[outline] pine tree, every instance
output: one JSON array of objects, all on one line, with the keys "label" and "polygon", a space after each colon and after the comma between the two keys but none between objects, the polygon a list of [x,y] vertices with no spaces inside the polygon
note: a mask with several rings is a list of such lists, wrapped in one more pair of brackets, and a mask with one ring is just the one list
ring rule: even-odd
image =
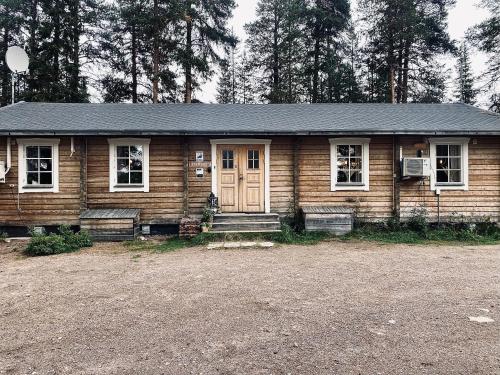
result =
[{"label": "pine tree", "polygon": [[500,79],[500,2],[497,0],[483,0],[482,6],[490,11],[491,16],[487,19],[472,29],[469,37],[478,47],[482,51],[486,53],[490,56],[488,62],[488,67],[485,73],[483,74],[486,79],[486,89],[492,91],[490,99],[491,105],[489,110],[500,112],[500,107],[499,103],[500,93],[498,86]]},{"label": "pine tree", "polygon": [[348,30],[350,19],[350,5],[348,0],[311,0],[308,11],[308,28],[312,31],[310,44],[312,47],[309,53],[311,57],[310,64],[306,72],[312,76],[312,82],[310,95],[312,103],[321,102],[330,102],[339,100],[339,95],[333,92],[340,88],[334,86],[340,77],[339,67],[342,62],[342,58],[338,52],[344,41],[341,40],[341,34]]},{"label": "pine tree", "polygon": [[223,60],[220,65],[221,67],[221,73],[219,77],[216,98],[218,103],[225,104],[234,103],[233,90],[233,85],[232,74],[228,60]]},{"label": "pine tree", "polygon": [[458,76],[456,94],[456,98],[461,102],[468,104],[475,104],[475,99],[477,95],[477,91],[474,87],[474,80],[469,53],[466,43],[464,42],[459,49],[458,53],[457,70]]},{"label": "pine tree", "polygon": [[372,64],[373,82],[387,81],[385,85],[376,85],[383,91],[370,95],[374,98],[385,99],[389,102],[406,102],[410,100],[410,93],[429,92],[424,85],[441,80],[426,79],[422,81],[418,75],[411,72],[424,72],[428,77],[436,75],[435,60],[437,55],[455,51],[447,31],[447,19],[449,7],[453,4],[455,0],[424,0],[417,2],[413,0],[360,0],[359,6],[366,27],[364,31],[369,41],[365,52]]},{"label": "pine tree", "polygon": [[257,7],[257,20],[245,26],[248,35],[247,44],[249,52],[249,61],[256,74],[256,79],[260,84],[254,89],[258,92],[259,100],[274,103],[291,103],[301,101],[303,97],[303,64],[305,52],[304,25],[305,4],[304,0],[293,0],[281,1],[277,0],[267,1],[261,0]]},{"label": "pine tree", "polygon": [[232,11],[235,7],[235,0],[177,0],[176,3],[179,10],[178,17],[180,27],[179,29],[183,38],[179,48],[178,61],[183,70],[185,80],[184,85],[184,99],[185,103],[191,103],[194,89],[199,85],[200,81],[213,75],[213,64],[221,61],[217,48],[227,48],[235,45],[237,41],[227,27],[227,23],[232,15]]}]

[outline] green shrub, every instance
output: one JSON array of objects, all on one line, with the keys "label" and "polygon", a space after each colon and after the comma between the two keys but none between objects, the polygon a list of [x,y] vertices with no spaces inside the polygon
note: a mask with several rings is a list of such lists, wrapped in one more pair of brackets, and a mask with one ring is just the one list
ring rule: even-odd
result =
[{"label": "green shrub", "polygon": [[71,230],[69,226],[64,225],[59,228],[59,234],[36,234],[32,232],[32,237],[24,251],[26,255],[33,256],[40,256],[57,254],[75,251],[80,249],[83,247],[88,247],[92,246],[92,241],[89,235],[86,231],[75,233]]},{"label": "green shrub", "polygon": [[25,254],[32,256],[39,256],[56,254],[68,252],[69,248],[64,241],[64,239],[62,236],[55,234],[46,235],[42,234],[40,235],[34,235],[28,244],[25,250]]},{"label": "green shrub", "polygon": [[59,233],[63,238],[68,247],[72,250],[77,250],[84,247],[91,247],[93,244],[92,240],[88,232],[83,230],[75,234],[68,225],[63,225],[59,227]]},{"label": "green shrub", "polygon": [[7,233],[3,232],[0,232],[0,242],[4,242],[8,237]]},{"label": "green shrub", "polygon": [[419,233],[425,233],[428,229],[429,225],[428,224],[428,217],[426,207],[422,206],[412,209],[411,213],[406,225],[409,229]]}]

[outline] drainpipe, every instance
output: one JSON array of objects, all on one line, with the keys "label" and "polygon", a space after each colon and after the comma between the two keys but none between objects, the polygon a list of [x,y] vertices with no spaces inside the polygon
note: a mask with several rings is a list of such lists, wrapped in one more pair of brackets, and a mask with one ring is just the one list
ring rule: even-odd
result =
[{"label": "drainpipe", "polygon": [[9,137],[7,137],[6,154],[6,166],[5,175],[10,171],[11,167],[11,138]]}]

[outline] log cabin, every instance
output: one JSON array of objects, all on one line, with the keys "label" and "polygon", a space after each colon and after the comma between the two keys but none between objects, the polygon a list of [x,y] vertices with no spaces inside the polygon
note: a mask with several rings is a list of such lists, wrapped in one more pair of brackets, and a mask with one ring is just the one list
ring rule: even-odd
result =
[{"label": "log cabin", "polygon": [[313,206],[346,207],[355,210],[358,220],[383,221],[393,216],[408,218],[414,208],[425,207],[432,221],[445,221],[459,215],[476,221],[486,218],[498,222],[500,217],[500,115],[463,104],[296,104],[270,105],[156,104],[78,104],[22,102],[0,109],[0,231],[19,235],[30,226],[55,227],[63,223],[80,227],[82,212],[101,209],[139,209],[138,223],[156,233],[175,231],[183,217],[200,217],[211,193],[216,195],[221,213],[275,215],[283,216],[292,210]]}]

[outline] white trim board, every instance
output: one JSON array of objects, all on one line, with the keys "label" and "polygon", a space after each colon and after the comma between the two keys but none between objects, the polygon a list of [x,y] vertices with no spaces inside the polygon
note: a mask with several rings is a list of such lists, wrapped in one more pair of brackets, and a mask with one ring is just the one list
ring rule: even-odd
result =
[{"label": "white trim board", "polygon": [[212,190],[213,194],[218,195],[218,187],[217,176],[218,172],[217,165],[217,145],[231,145],[235,144],[244,145],[261,144],[265,145],[264,154],[264,209],[265,213],[270,213],[271,208],[270,197],[270,147],[272,140],[268,139],[240,138],[226,138],[222,139],[210,139],[211,147],[211,166],[212,171],[211,175],[212,181]]},{"label": "white trim board", "polygon": [[[468,191],[469,179],[469,151],[469,144],[470,138],[464,137],[434,137],[428,138],[429,146],[429,153],[431,161],[430,191],[443,190],[459,190]],[[455,184],[437,184],[436,181],[437,177],[436,148],[437,144],[452,145],[461,145],[462,147],[461,155],[462,177],[462,182]]]},{"label": "white trim board", "polygon": [[[330,155],[331,191],[369,191],[369,183],[370,179],[369,174],[369,145],[372,138],[329,138],[330,146]],[[345,185],[345,186],[337,184],[337,145],[362,145],[362,184],[358,185]]]},{"label": "white trim board", "polygon": [[[18,145],[18,193],[35,193],[42,192],[59,193],[59,150],[60,138],[18,138],[16,141]],[[25,150],[27,146],[52,146],[52,186],[38,187],[34,185],[30,186],[26,186],[26,173]]]},{"label": "white trim board", "polygon": [[[149,192],[149,152],[150,138],[108,138],[109,148],[109,192]],[[116,167],[116,146],[126,146],[129,145],[143,145],[143,184],[139,186],[117,186],[116,183],[117,174]]]}]

